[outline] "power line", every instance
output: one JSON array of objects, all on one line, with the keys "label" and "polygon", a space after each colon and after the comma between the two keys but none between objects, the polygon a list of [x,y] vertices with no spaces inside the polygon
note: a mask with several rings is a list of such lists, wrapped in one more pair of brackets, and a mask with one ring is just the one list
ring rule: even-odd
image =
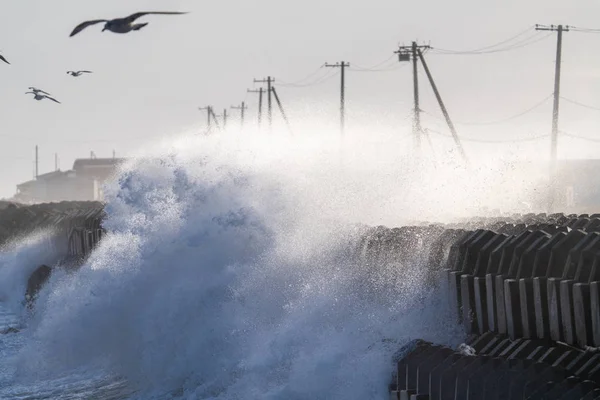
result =
[{"label": "power line", "polygon": [[322,65],[314,71],[307,75],[303,78],[292,82],[290,82],[279,80],[278,84],[281,86],[281,84],[292,86],[299,84],[305,81],[323,71],[323,69],[324,65]]},{"label": "power line", "polygon": [[[531,107],[519,113],[503,119],[494,121],[476,122],[466,122],[456,121],[457,124],[464,125],[482,126],[483,125],[495,125],[504,123],[512,120],[522,116],[536,109],[545,103],[554,95],[550,94],[542,100]],[[437,119],[441,119],[442,118],[429,112],[422,110],[424,113]]]},{"label": "power line", "polygon": [[571,26],[570,29],[577,32],[588,33],[600,33],[600,29],[596,28],[589,28],[575,27]]},{"label": "power line", "polygon": [[[467,138],[461,136],[461,141],[480,143],[496,144],[503,143],[518,143],[525,142],[534,141],[550,137],[550,135],[546,134],[544,135],[540,135],[528,138],[516,139],[489,139]],[[452,138],[452,135],[448,135],[436,130],[429,128],[425,128],[426,131],[434,133],[444,137]]]},{"label": "power line", "polygon": [[[507,39],[501,41],[494,44],[482,47],[476,49],[461,51],[457,51],[463,53],[468,53],[479,52],[493,48],[507,43],[529,32],[532,27],[533,26],[528,26],[527,28],[512,36]],[[454,52],[453,50],[443,50],[445,51],[449,51]]]},{"label": "power line", "polygon": [[600,138],[593,138],[579,135],[571,134],[567,132],[561,130],[560,133],[565,136],[578,139],[587,141],[591,142],[600,143]]},{"label": "power line", "polygon": [[392,60],[397,58],[393,55],[386,59],[370,67],[363,67],[355,65],[351,68],[352,70],[361,71],[374,71],[380,69],[383,65],[388,63]]},{"label": "power line", "polygon": [[338,75],[339,72],[335,71],[329,71],[328,73],[321,77],[316,79],[316,80],[308,83],[302,84],[284,84],[278,83],[279,86],[291,88],[300,88],[314,86],[321,84],[325,82]]},{"label": "power line", "polygon": [[600,107],[597,107],[585,104],[562,96],[560,96],[560,98],[568,102],[585,108],[593,110],[600,111]]},{"label": "power line", "polygon": [[407,64],[395,64],[392,67],[390,63],[390,67],[378,69],[359,69],[349,68],[350,71],[355,72],[385,72],[396,71],[407,66]]},{"label": "power line", "polygon": [[441,55],[477,55],[490,54],[502,52],[510,51],[518,49],[532,45],[541,41],[547,38],[552,35],[551,33],[541,36],[536,33],[522,40],[505,47],[494,49],[482,51],[460,51],[444,49],[437,48],[433,48],[434,54]]}]

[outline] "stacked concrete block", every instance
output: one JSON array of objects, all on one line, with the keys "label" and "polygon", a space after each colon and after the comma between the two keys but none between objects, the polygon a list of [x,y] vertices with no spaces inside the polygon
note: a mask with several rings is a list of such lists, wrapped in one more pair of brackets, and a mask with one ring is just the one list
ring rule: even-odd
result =
[{"label": "stacked concrete block", "polygon": [[513,340],[505,336],[488,333],[480,336],[468,343],[472,353],[460,351],[422,341],[417,341],[407,345],[403,352],[403,357],[397,362],[395,379],[390,388],[391,399],[401,400],[415,400],[420,399],[439,400],[488,399],[600,399],[600,388],[598,382],[600,354],[586,352],[563,345],[551,345],[537,340],[519,339]]}]

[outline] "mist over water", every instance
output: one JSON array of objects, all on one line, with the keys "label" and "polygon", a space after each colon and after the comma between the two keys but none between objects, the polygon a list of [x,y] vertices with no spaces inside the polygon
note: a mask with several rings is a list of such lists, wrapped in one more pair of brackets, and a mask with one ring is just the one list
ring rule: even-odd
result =
[{"label": "mist over water", "polygon": [[[348,135],[341,149],[338,135],[327,132],[296,132],[294,137],[278,131],[272,134],[230,132],[212,136],[186,135],[146,148],[124,166],[117,179],[105,188],[108,233],[80,271],[72,274],[55,273],[40,294],[34,314],[22,318],[27,328],[17,335],[20,345],[5,345],[10,338],[0,338],[0,350],[11,347],[0,377],[7,385],[0,392],[6,399],[31,388],[55,387],[55,398],[71,398],[73,381],[97,389],[99,398],[280,399],[385,399],[393,369],[392,354],[411,339],[421,338],[454,345],[462,340],[460,329],[451,321],[441,288],[429,286],[424,278],[425,254],[415,253],[411,260],[391,261],[374,266],[359,262],[353,255],[365,225],[394,227],[414,221],[444,221],[496,208],[505,212],[522,211],[521,197],[528,183],[507,192],[500,187],[504,179],[499,166],[491,162],[469,170],[451,156],[436,164],[417,165],[399,151],[401,142],[393,132]],[[2,253],[0,293],[16,314],[28,275],[41,261],[40,246],[33,236]],[[119,381],[119,392],[109,386]]]}]

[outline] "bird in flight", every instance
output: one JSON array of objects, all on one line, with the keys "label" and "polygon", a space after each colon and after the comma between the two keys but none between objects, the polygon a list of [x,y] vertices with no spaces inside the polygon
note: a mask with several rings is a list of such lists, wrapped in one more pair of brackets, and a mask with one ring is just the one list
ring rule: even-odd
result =
[{"label": "bird in flight", "polygon": [[187,12],[138,12],[124,18],[118,18],[110,20],[102,19],[86,21],[76,26],[70,35],[70,38],[89,26],[104,22],[105,24],[102,31],[108,30],[117,33],[126,33],[139,30],[147,25],[149,23],[134,23],[137,19],[146,15],[172,15],[187,14]]},{"label": "bird in flight", "polygon": [[69,74],[74,77],[77,77],[83,74],[84,73],[92,73],[92,71],[84,70],[80,70],[82,71],[67,71],[67,74]]},{"label": "bird in flight", "polygon": [[11,63],[9,62],[8,62],[4,56],[0,54],[0,60],[1,60],[6,63],[9,64]]},{"label": "bird in flight", "polygon": [[[40,93],[50,96],[50,93],[44,91],[40,89],[34,87],[30,87],[27,89],[30,89],[36,95]],[[27,92],[30,93],[32,92]]]},{"label": "bird in flight", "polygon": [[60,104],[60,101],[57,100],[47,95],[34,92],[35,91],[30,91],[32,92],[27,92],[24,94],[34,94],[34,99],[39,101],[44,99],[48,99]]}]

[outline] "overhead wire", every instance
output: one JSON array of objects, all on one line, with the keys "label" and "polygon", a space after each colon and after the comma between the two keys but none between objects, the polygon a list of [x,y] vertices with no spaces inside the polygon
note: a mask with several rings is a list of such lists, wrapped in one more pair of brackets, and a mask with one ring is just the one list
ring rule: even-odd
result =
[{"label": "overhead wire", "polygon": [[289,84],[281,83],[277,86],[292,88],[299,88],[313,86],[321,84],[325,82],[338,75],[339,75],[339,71],[331,70],[326,75],[322,76],[311,82],[302,84]]},{"label": "overhead wire", "polygon": [[597,107],[585,104],[568,98],[561,96],[560,95],[560,99],[564,100],[568,102],[576,105],[581,107],[593,110],[600,111],[600,107]]},{"label": "overhead wire", "polygon": [[[495,144],[502,143],[518,143],[525,142],[534,141],[550,137],[549,133],[544,135],[540,135],[528,138],[516,139],[488,139],[470,138],[459,136],[460,140],[463,141],[470,142]],[[426,131],[438,134],[438,135],[450,138],[453,136],[448,134],[448,135],[436,130],[429,128],[424,128]]]},{"label": "overhead wire", "polygon": [[325,64],[324,64],[303,78],[292,82],[290,82],[279,80],[278,81],[279,84],[291,85],[295,85],[305,81],[323,71],[324,71],[323,68]]},{"label": "overhead wire", "polygon": [[489,45],[475,49],[463,51],[466,52],[477,52],[482,51],[505,44],[519,37],[528,32],[531,32],[531,29],[535,26],[531,25],[526,28],[513,36],[509,37],[509,38],[496,43],[491,45]]},{"label": "overhead wire", "polygon": [[390,63],[388,62],[397,57],[393,54],[391,56],[384,60],[370,67],[363,67],[352,64],[349,68],[349,69],[357,71],[374,71],[378,70],[385,64]]},{"label": "overhead wire", "polygon": [[[554,94],[550,94],[540,101],[531,107],[519,113],[506,118],[500,120],[480,122],[457,121],[453,121],[455,124],[462,125],[483,126],[484,125],[496,125],[504,123],[520,117],[536,109],[542,105],[550,99]],[[428,112],[424,110],[420,110],[424,113],[428,115],[437,119],[442,120],[442,118],[434,114]]]},{"label": "overhead wire", "polygon": [[490,54],[502,52],[510,51],[518,49],[532,45],[545,39],[554,34],[551,32],[544,34],[540,32],[536,32],[521,41],[519,41],[511,44],[511,45],[499,48],[494,48],[489,50],[479,51],[462,51],[446,49],[436,48],[435,47],[431,49],[433,54],[442,55],[475,55]]},{"label": "overhead wire", "polygon": [[595,138],[584,136],[573,134],[566,132],[561,130],[561,131],[558,132],[565,136],[573,138],[587,141],[591,142],[600,143],[600,138]]},{"label": "overhead wire", "polygon": [[598,28],[584,28],[569,26],[569,30],[585,33],[600,33],[600,29]]}]

